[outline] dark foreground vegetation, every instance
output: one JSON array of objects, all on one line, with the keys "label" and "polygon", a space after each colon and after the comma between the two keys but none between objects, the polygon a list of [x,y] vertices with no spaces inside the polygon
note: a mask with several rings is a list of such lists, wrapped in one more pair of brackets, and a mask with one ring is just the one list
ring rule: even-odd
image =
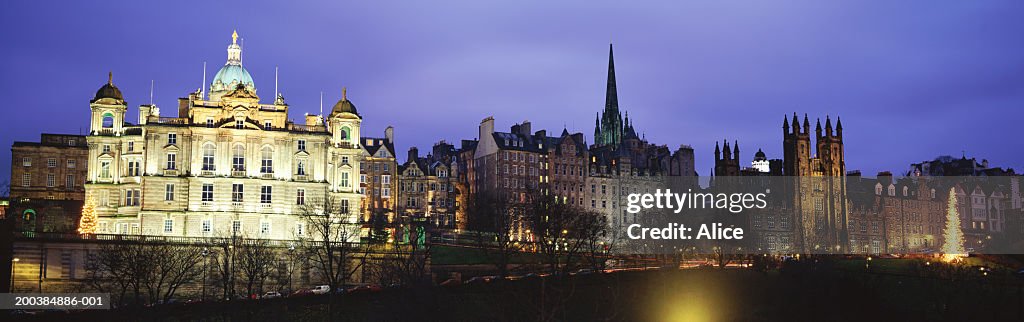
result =
[{"label": "dark foreground vegetation", "polygon": [[785,263],[777,270],[697,268],[610,272],[584,272],[572,275],[527,276],[514,280],[498,280],[430,287],[371,290],[346,294],[316,295],[290,298],[170,305],[147,308],[19,315],[15,319],[73,321],[77,320],[228,321],[318,321],[328,320],[565,321],[620,320],[675,321],[1024,321],[1022,285],[1020,278],[1009,273],[978,274],[969,266],[949,268],[940,264],[920,261],[875,259],[873,267],[865,267],[856,260],[805,260]]}]

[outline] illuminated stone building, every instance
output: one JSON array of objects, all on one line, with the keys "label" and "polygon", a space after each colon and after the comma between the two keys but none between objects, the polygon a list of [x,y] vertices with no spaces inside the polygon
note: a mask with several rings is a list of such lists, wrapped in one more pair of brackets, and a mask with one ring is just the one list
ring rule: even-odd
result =
[{"label": "illuminated stone building", "polygon": [[128,123],[125,117],[129,105],[111,77],[90,101],[91,119],[88,141],[88,174],[85,187],[86,197],[95,201],[99,222],[97,233],[136,234],[176,236],[221,236],[238,235],[256,238],[287,239],[309,235],[299,215],[305,205],[329,196],[339,201],[338,215],[346,222],[355,222],[361,198],[357,179],[362,152],[360,129],[361,117],[344,94],[327,116],[308,115],[297,124],[288,118],[289,106],[278,92],[270,103],[261,102],[253,78],[243,66],[236,33],[227,49],[228,59],[209,85],[209,93],[200,89],[178,100],[177,117],[162,117],[158,106],[140,105],[138,124]]},{"label": "illuminated stone building", "polygon": [[458,152],[452,145],[442,141],[434,145],[430,154],[425,157],[420,157],[417,147],[410,148],[406,162],[399,167],[398,207],[401,211],[402,216],[412,219],[424,219],[433,227],[445,229],[465,229],[465,223],[464,212],[461,208],[464,202],[464,186],[459,180]]}]

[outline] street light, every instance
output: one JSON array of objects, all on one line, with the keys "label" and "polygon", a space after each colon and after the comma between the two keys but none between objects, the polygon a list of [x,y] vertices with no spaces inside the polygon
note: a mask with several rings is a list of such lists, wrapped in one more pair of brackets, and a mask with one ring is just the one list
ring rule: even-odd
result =
[{"label": "street light", "polygon": [[10,289],[10,293],[14,293],[14,283],[16,263],[20,261],[20,259],[16,257],[12,259],[11,272],[11,277],[10,275],[11,282]]}]

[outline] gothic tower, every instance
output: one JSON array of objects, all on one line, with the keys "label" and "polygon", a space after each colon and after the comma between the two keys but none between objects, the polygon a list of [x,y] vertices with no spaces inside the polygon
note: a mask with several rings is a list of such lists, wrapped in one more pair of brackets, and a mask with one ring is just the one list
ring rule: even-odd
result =
[{"label": "gothic tower", "polygon": [[623,129],[623,119],[619,110],[617,94],[613,53],[613,48],[610,43],[609,52],[609,60],[607,81],[606,94],[606,103],[604,109],[599,118],[598,129],[595,130],[595,144],[599,146],[611,145],[612,146],[617,146],[622,143]]}]

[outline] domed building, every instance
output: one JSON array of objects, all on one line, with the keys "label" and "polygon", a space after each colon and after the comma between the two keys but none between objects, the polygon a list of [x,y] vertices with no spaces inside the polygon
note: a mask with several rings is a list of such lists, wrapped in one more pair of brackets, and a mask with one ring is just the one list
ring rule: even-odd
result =
[{"label": "domed building", "polygon": [[768,159],[767,160],[766,155],[760,148],[755,154],[754,158],[752,162],[752,168],[762,173],[766,173],[770,172],[770,163]]},{"label": "domed building", "polygon": [[239,85],[243,86],[252,93],[256,93],[256,88],[254,84],[253,79],[249,71],[242,66],[241,53],[241,48],[237,42],[239,37],[236,30],[232,35],[232,42],[227,49],[228,56],[227,61],[223,67],[216,73],[210,87],[210,101],[218,101],[225,94],[235,89]]},{"label": "domed building", "polygon": [[360,116],[345,94],[329,115],[306,115],[295,121],[289,119],[289,106],[278,92],[271,102],[262,103],[250,74],[242,65],[238,34],[234,32],[228,50],[228,59],[209,85],[209,100],[201,88],[178,100],[176,117],[161,116],[159,108],[152,104],[140,105],[137,125],[125,121],[127,106],[123,94],[114,84],[111,74],[90,101],[92,116],[88,147],[88,172],[85,187],[86,199],[94,202],[97,224],[94,234],[132,234],[186,237],[242,237],[285,240],[300,238],[317,238],[307,226],[303,213],[313,202],[329,200],[337,207],[334,211],[344,221],[356,226],[361,199],[359,183],[361,155]]}]

